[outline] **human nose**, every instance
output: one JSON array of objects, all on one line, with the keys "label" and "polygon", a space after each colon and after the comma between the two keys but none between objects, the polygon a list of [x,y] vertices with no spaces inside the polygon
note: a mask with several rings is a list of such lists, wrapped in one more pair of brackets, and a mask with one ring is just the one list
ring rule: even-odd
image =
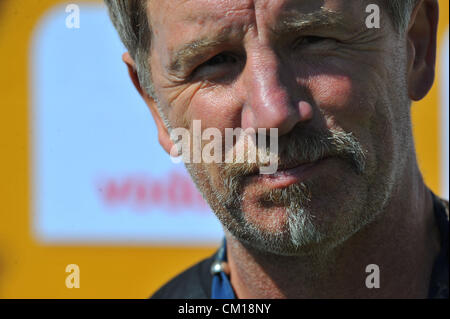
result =
[{"label": "human nose", "polygon": [[313,109],[310,103],[303,99],[299,94],[302,89],[296,85],[295,76],[289,68],[281,62],[278,56],[270,49],[259,49],[248,56],[246,65],[243,71],[243,86],[245,90],[245,101],[242,112],[242,123],[243,129],[252,128],[256,131],[260,128],[265,129],[278,128],[278,135],[281,136],[289,132],[299,123],[311,120],[313,116]]}]

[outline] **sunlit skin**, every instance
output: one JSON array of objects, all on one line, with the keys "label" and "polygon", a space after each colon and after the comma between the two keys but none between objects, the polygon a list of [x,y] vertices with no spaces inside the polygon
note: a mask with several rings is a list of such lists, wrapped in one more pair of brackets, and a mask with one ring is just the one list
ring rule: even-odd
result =
[{"label": "sunlit skin", "polygon": [[[407,35],[397,35],[386,13],[382,13],[381,29],[367,29],[365,7],[370,3],[377,3],[383,10],[385,1],[311,0],[230,0],[224,1],[210,0],[149,1],[148,14],[153,35],[149,60],[156,95],[172,127],[191,127],[193,120],[201,120],[203,127],[216,127],[222,132],[227,128],[278,128],[280,137],[287,134],[295,127],[321,132],[330,128],[353,133],[366,153],[366,169],[363,175],[357,175],[347,162],[333,157],[315,171],[311,178],[315,185],[310,209],[319,229],[331,229],[364,214],[376,214],[377,218],[319,260],[300,254],[296,256],[282,256],[257,250],[226,232],[231,282],[238,298],[353,298],[426,297],[433,263],[439,249],[438,231],[435,225],[431,196],[423,180],[417,164],[411,131],[409,100],[421,100],[430,89],[434,77],[435,37],[437,18],[437,1],[429,0],[420,2],[413,14]],[[271,187],[258,181],[245,184],[242,207],[247,220],[268,232],[280,231],[286,222],[282,207],[261,207],[256,200]],[[216,203],[215,194],[224,192],[220,170],[217,165],[208,165],[205,172],[197,171],[198,176],[205,184],[203,192],[214,211],[227,215]],[[133,81],[147,103],[157,124],[160,144],[169,153],[173,144],[158,112],[156,102],[140,87],[131,56],[124,54]],[[381,289],[367,289],[365,284],[367,264],[378,264],[381,270]],[[295,15],[296,21],[324,15],[329,23],[315,23],[294,29],[280,28],[280,21],[289,21]],[[209,43],[200,55],[178,54],[186,44],[199,39],[208,39]],[[380,196],[386,192],[390,195],[383,207]]]}]

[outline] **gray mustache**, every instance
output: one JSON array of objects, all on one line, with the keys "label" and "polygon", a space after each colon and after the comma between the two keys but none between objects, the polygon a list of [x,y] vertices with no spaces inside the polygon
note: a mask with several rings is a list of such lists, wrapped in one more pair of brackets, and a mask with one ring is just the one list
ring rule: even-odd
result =
[{"label": "gray mustache", "polygon": [[[279,169],[295,167],[301,164],[314,162],[329,157],[334,157],[342,159],[348,162],[355,170],[357,174],[362,174],[365,169],[365,154],[359,142],[352,133],[332,129],[325,132],[306,132],[299,130],[294,130],[290,133],[280,137],[277,159]],[[232,179],[233,181],[258,172],[260,166],[265,164],[257,158],[256,163],[241,163],[221,164],[224,179]],[[267,153],[270,151],[267,146]]]}]

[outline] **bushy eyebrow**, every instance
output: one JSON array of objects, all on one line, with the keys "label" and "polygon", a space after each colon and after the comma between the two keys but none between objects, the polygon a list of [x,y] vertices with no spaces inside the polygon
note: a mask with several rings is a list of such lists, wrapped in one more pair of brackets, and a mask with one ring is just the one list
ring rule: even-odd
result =
[{"label": "bushy eyebrow", "polygon": [[169,66],[169,70],[173,72],[179,72],[184,70],[194,65],[201,60],[210,52],[212,48],[219,46],[229,40],[226,32],[222,32],[217,36],[209,36],[198,39],[183,45],[178,49],[174,52],[170,58]]},{"label": "bushy eyebrow", "polygon": [[280,35],[288,33],[300,33],[326,27],[344,27],[349,23],[345,21],[343,14],[327,9],[323,8],[320,10],[309,13],[304,13],[293,10],[283,14],[272,29],[271,27],[271,32],[275,35]]},{"label": "bushy eyebrow", "polygon": [[[310,13],[303,13],[293,10],[281,15],[275,26],[271,28],[271,32],[274,37],[290,33],[300,33],[326,27],[330,27],[345,26],[344,20],[342,14],[322,8],[321,10]],[[192,67],[204,59],[214,48],[230,41],[230,30],[226,29],[216,35],[212,35],[197,39],[183,45],[175,51],[169,58],[168,70],[173,73],[180,73]]]}]

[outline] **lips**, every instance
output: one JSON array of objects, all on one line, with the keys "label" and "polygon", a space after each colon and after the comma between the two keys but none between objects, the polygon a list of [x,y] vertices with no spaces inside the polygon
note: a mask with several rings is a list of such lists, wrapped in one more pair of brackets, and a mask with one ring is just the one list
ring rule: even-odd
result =
[{"label": "lips", "polygon": [[296,168],[300,166],[307,165],[311,165],[323,160],[327,159],[331,156],[325,156],[321,158],[320,158],[313,162],[309,161],[301,161],[292,163],[278,164],[277,167],[277,172],[273,174],[260,174],[259,172],[259,168],[256,168],[244,176],[246,176],[263,175],[268,177],[276,175],[276,174]]},{"label": "lips", "polygon": [[307,162],[309,163],[304,163],[294,166],[283,168],[278,169],[276,173],[270,174],[261,174],[262,177],[275,179],[273,178],[280,178],[286,176],[290,176],[290,175],[298,173],[299,171],[303,171],[308,168],[313,166],[318,162]]},{"label": "lips", "polygon": [[293,184],[303,182],[309,178],[322,167],[332,159],[331,157],[325,157],[313,162],[302,162],[298,164],[286,165],[279,167],[276,173],[272,174],[263,174],[255,173],[247,176],[249,182],[254,183],[252,182],[260,183],[270,188],[283,188]]}]

